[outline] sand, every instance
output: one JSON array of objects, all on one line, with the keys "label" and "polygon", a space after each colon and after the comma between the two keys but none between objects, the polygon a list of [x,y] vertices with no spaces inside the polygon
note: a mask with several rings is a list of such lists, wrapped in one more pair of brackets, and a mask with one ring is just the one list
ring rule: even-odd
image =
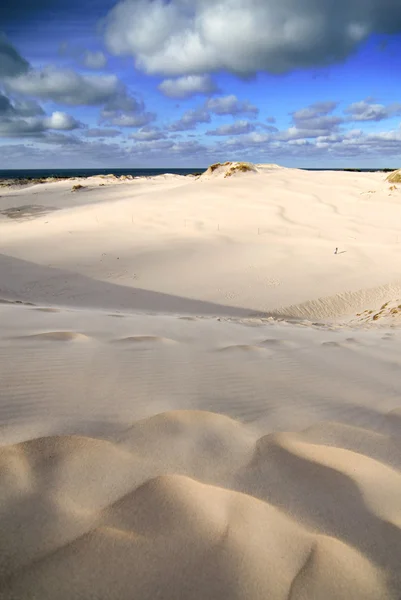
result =
[{"label": "sand", "polygon": [[308,172],[261,164],[243,173],[226,164],[197,177],[163,176],[122,181],[111,177],[66,180],[0,190],[0,598],[6,600],[100,599],[268,599],[279,600],[400,599],[401,589],[401,279],[399,272],[401,248],[401,190],[391,189],[384,173]]}]

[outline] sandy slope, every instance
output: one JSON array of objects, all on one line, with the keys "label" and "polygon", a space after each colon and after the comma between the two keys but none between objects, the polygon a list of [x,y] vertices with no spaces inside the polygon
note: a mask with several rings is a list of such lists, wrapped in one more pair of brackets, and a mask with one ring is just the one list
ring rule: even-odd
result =
[{"label": "sandy slope", "polygon": [[90,178],[81,191],[71,192],[72,181],[1,191],[0,210],[21,208],[18,214],[0,216],[0,516],[0,597],[4,599],[205,599],[399,599],[401,592],[401,350],[398,224],[401,220],[401,198],[397,190],[390,192],[382,174],[308,173],[260,165],[257,173],[226,176],[223,168],[197,179],[171,176],[129,182]]},{"label": "sandy slope", "polygon": [[[401,254],[401,190],[390,191],[383,174],[308,172],[273,167],[260,169],[260,173],[242,174],[226,178],[218,173],[198,179],[173,175],[100,186],[99,181],[87,180],[83,190],[71,192],[73,181],[38,185],[19,191],[5,192],[0,200],[3,207],[36,205],[51,208],[63,208],[35,218],[1,219],[1,268],[11,271],[0,283],[0,295],[14,299],[30,297],[31,301],[126,309],[145,309],[149,297],[153,311],[221,312],[262,311],[316,319],[355,314],[401,296],[399,266]],[[167,294],[158,301],[155,294]]]}]

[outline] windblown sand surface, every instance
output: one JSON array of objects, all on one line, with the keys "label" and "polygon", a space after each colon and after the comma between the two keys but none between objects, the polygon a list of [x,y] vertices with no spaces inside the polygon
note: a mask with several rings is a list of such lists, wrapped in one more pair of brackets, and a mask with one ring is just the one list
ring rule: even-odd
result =
[{"label": "windblown sand surface", "polygon": [[195,177],[166,176],[128,181],[103,178],[60,182],[0,190],[0,596],[4,600],[281,599],[285,600],[400,599],[401,588],[401,190],[390,190],[383,174],[308,172],[258,165],[255,172],[227,174],[227,165]]}]

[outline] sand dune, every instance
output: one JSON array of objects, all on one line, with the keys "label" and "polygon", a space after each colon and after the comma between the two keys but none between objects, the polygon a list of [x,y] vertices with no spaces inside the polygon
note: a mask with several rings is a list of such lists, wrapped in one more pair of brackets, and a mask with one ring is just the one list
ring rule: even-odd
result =
[{"label": "sand dune", "polygon": [[159,599],[399,600],[401,593],[401,311],[401,283],[399,273],[401,198],[381,174],[306,172],[277,166],[231,163],[213,167],[200,177],[167,176],[121,181],[111,176],[1,189],[0,216],[0,597],[5,600],[59,599]]},{"label": "sand dune", "polygon": [[[257,165],[254,172],[225,177],[228,167],[197,178],[174,176],[112,182],[103,189],[94,181],[83,180],[85,193],[70,194],[71,180],[30,187],[17,192],[5,190],[0,202],[6,209],[35,204],[59,209],[27,221],[2,217],[1,222],[1,269],[7,272],[0,285],[0,297],[88,307],[98,305],[102,296],[102,308],[144,309],[148,296],[153,310],[152,294],[162,294],[156,308],[157,312],[189,312],[217,314],[219,306],[238,314],[261,312],[298,318],[323,319],[352,316],[401,297],[401,282],[398,267],[401,239],[397,224],[401,221],[400,190],[392,190],[381,173],[309,173],[299,170]],[[177,302],[169,302],[168,297],[178,298]]]}]

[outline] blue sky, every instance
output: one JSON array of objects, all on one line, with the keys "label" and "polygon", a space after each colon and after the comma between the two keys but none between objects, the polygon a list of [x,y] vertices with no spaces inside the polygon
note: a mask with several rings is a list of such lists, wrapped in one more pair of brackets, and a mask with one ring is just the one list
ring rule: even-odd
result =
[{"label": "blue sky", "polygon": [[1,168],[138,167],[203,167],[216,161],[244,160],[302,167],[399,167],[401,162],[401,2],[397,0],[227,0],[98,0],[61,2],[57,0],[14,0],[11,7],[0,6],[0,138]]}]

